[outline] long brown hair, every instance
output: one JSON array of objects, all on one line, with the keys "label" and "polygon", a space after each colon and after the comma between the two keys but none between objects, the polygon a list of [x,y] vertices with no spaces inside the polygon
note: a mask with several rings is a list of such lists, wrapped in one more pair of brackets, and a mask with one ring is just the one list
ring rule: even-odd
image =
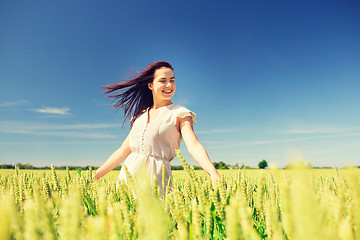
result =
[{"label": "long brown hair", "polygon": [[131,119],[131,125],[142,112],[149,107],[153,106],[153,98],[151,90],[148,87],[148,83],[152,83],[154,78],[154,74],[157,69],[164,67],[174,70],[171,64],[165,61],[157,61],[149,65],[136,76],[129,80],[117,83],[104,86],[105,90],[104,93],[110,93],[119,90],[120,93],[107,96],[114,98],[115,103],[111,106],[117,110],[121,108],[124,110],[124,123],[126,119]]}]

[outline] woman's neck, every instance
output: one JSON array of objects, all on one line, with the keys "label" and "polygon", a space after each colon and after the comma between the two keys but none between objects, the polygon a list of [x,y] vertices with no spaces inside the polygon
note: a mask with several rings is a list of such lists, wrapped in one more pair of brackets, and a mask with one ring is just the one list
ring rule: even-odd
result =
[{"label": "woman's neck", "polygon": [[172,104],[171,100],[160,101],[156,101],[154,98],[154,103],[152,107],[150,108],[155,109],[157,109],[162,107],[165,106]]}]

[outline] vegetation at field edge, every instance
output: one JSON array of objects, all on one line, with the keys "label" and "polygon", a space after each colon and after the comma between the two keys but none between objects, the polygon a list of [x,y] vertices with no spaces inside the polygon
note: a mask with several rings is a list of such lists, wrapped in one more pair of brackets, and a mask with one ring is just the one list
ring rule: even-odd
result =
[{"label": "vegetation at field edge", "polygon": [[232,170],[220,171],[221,179],[216,187],[212,187],[210,178],[201,172],[195,171],[193,166],[189,166],[179,153],[185,171],[174,172],[172,180],[166,187],[156,182],[149,183],[139,175],[132,178],[128,173],[128,183],[116,182],[117,175],[111,173],[99,181],[92,181],[92,168],[85,171],[56,171],[53,167],[50,171],[14,170],[0,170],[0,239],[187,239],[360,239],[360,172],[359,168],[319,170],[300,168],[288,170],[271,169],[267,170]]}]

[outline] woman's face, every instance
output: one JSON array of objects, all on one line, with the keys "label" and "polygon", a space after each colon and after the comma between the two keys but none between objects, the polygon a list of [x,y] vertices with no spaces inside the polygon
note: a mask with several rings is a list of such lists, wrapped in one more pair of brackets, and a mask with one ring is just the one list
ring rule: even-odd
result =
[{"label": "woman's face", "polygon": [[153,82],[148,84],[149,89],[152,90],[153,96],[155,101],[159,102],[160,101],[170,101],[176,90],[175,77],[173,72],[174,71],[169,68],[164,67],[157,69],[154,74],[154,77]]}]

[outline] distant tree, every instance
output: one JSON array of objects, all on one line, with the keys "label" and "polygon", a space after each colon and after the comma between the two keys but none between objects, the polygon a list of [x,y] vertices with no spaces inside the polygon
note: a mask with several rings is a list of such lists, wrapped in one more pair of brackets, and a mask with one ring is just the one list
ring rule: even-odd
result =
[{"label": "distant tree", "polygon": [[28,164],[30,163],[24,164],[19,163],[15,165],[20,169],[32,169],[35,168],[31,166],[33,165]]},{"label": "distant tree", "polygon": [[260,169],[264,169],[264,168],[268,167],[268,164],[266,160],[263,160],[259,162],[258,166]]},{"label": "distant tree", "polygon": [[25,169],[33,169],[34,168],[31,164],[27,163],[23,165]]},{"label": "distant tree", "polygon": [[235,165],[231,166],[230,165],[230,169],[232,167],[232,169],[244,169],[245,168],[245,164],[243,163],[242,162],[240,166],[237,162]]},{"label": "distant tree", "polygon": [[179,166],[172,165],[171,168],[171,170],[183,170],[183,166],[179,165]]},{"label": "distant tree", "polygon": [[221,161],[219,162],[214,162],[213,164],[216,169],[229,169],[229,166],[223,162]]},{"label": "distant tree", "polygon": [[0,169],[14,169],[14,165],[8,164],[2,164],[1,166],[0,164]]}]

